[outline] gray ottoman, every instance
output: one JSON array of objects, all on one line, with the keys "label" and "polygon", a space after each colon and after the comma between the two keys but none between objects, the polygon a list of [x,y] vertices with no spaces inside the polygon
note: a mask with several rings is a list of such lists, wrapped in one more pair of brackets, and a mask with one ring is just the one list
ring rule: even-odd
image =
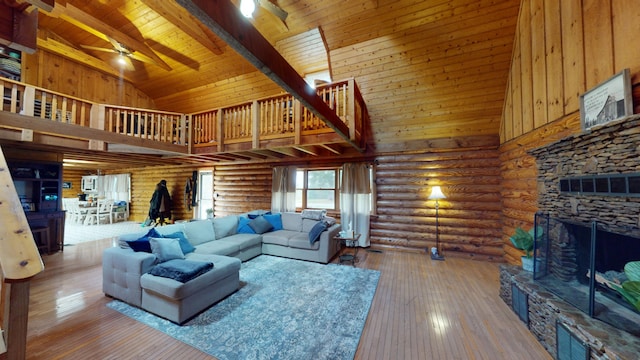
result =
[{"label": "gray ottoman", "polygon": [[157,315],[179,324],[184,322],[235,291],[239,288],[239,273],[241,262],[238,258],[216,255],[208,255],[191,253],[186,256],[186,259],[204,261],[209,261],[214,263],[213,269],[185,283],[171,279],[152,275],[148,273],[141,276],[140,281],[142,289],[142,308]]}]

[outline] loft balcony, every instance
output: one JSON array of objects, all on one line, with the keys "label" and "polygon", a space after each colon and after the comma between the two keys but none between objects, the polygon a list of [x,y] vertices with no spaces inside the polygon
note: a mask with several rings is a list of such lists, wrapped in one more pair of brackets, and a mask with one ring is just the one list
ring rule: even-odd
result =
[{"label": "loft balcony", "polygon": [[3,142],[12,141],[38,146],[54,146],[66,153],[117,153],[121,156],[147,161],[150,154],[183,163],[197,163],[244,160],[293,158],[313,156],[332,155],[363,151],[365,142],[364,125],[368,120],[366,106],[354,79],[327,84],[316,89],[318,95],[336,114],[349,131],[341,136],[291,95],[283,94],[231,106],[188,114],[118,106],[97,103],[0,77],[0,89],[4,97],[0,114],[0,138]]}]

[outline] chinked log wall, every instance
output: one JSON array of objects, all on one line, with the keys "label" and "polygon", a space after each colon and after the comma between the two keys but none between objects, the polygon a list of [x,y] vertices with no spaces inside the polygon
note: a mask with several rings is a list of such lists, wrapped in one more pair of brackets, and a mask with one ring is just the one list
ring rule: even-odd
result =
[{"label": "chinked log wall", "polygon": [[436,231],[435,201],[428,199],[432,186],[440,185],[447,198],[439,201],[439,226],[440,242],[445,256],[452,255],[489,260],[502,261],[503,251],[501,237],[500,170],[499,154],[497,150],[470,150],[466,151],[427,153],[378,157],[376,169],[377,205],[377,216],[371,220],[371,246],[393,247],[403,249],[417,249],[422,251],[436,245]]}]

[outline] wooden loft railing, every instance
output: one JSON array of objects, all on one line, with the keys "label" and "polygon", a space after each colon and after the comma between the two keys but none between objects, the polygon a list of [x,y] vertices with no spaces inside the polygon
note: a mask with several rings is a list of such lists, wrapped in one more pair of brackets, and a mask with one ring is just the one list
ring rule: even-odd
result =
[{"label": "wooden loft railing", "polygon": [[[193,125],[193,147],[217,147],[217,151],[224,152],[224,145],[245,142],[253,142],[253,148],[259,148],[260,141],[288,138],[293,138],[293,144],[301,144],[301,136],[328,133],[333,133],[333,130],[309,110],[301,105],[292,95],[286,94],[274,96],[221,109],[213,109],[196,113],[190,114],[190,120]],[[363,135],[364,124],[367,118],[366,105],[354,80],[350,79],[322,86],[316,89],[318,94],[348,127],[350,138],[362,147],[364,142]]]},{"label": "wooden loft railing", "polygon": [[7,359],[25,359],[26,345],[30,279],[42,271],[44,267],[16,190],[4,155],[0,147],[0,185],[3,189],[0,193],[0,215],[3,220],[3,225],[0,230],[0,326],[4,332],[0,339],[2,346],[6,343]]},{"label": "wooden loft railing", "polygon": [[[209,147],[208,152],[223,152],[226,144],[250,143],[252,148],[260,148],[263,141],[291,138],[290,144],[300,145],[304,136],[333,133],[332,129],[290,95],[279,95],[232,106],[190,114],[177,113],[100,104],[0,77],[0,91],[3,95],[2,111],[31,116],[47,121],[77,125],[116,134],[185,147],[185,152],[193,153],[195,148]],[[350,79],[318,87],[317,93],[348,127],[350,140],[363,147],[363,127],[367,117],[366,106],[354,80]],[[21,129],[23,140],[33,139],[33,129]]]}]

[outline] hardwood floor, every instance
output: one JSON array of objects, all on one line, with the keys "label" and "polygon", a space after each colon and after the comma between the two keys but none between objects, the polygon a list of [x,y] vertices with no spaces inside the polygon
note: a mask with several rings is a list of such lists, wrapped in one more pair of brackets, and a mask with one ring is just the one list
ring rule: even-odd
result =
[{"label": "hardwood floor", "polygon": [[[431,261],[427,254],[387,251],[380,253],[360,250],[357,266],[380,270],[381,276],[356,355],[357,359],[552,359],[498,295],[498,264],[446,257],[446,261]],[[207,355],[166,335],[129,318],[104,306],[111,300],[102,294],[101,251],[113,242],[107,239],[66,247],[64,252],[43,257],[46,270],[32,281],[27,359],[213,359]]]}]

